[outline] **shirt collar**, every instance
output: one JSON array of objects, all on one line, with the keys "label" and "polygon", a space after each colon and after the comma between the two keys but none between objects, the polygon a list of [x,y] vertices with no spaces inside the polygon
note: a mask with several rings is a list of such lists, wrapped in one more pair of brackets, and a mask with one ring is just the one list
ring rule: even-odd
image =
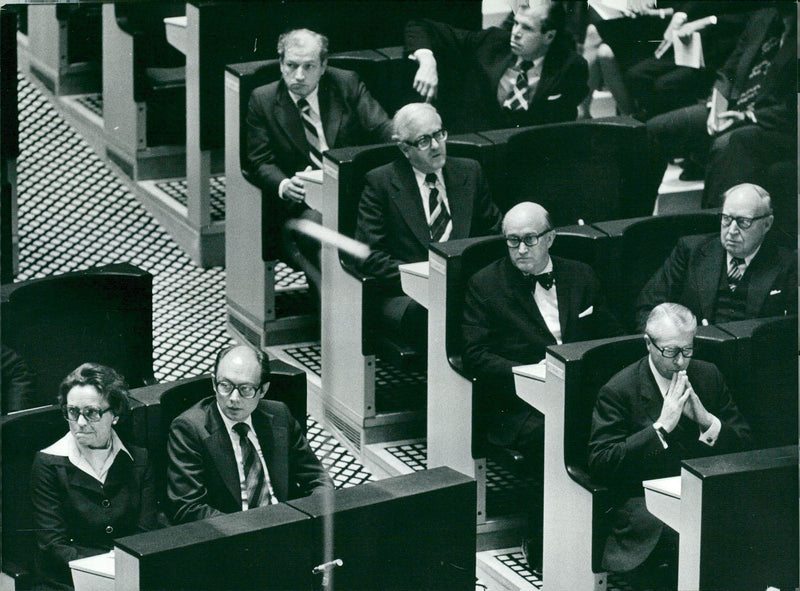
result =
[{"label": "shirt collar", "polygon": [[[320,113],[319,104],[319,100],[318,95],[319,85],[317,85],[312,92],[308,94],[305,98],[311,107],[312,111],[318,114]],[[289,94],[296,106],[297,102],[304,97],[297,95],[287,88]]]},{"label": "shirt collar", "polygon": [[[412,166],[412,169],[414,173],[418,186],[422,187],[426,183],[425,178],[427,174],[420,171]],[[444,185],[443,177],[441,168],[434,172],[437,176],[437,182]]]},{"label": "shirt collar", "polygon": [[[540,68],[544,60],[545,56],[543,55],[533,60],[532,61],[532,67],[527,71],[534,70]],[[516,68],[519,69],[523,61],[523,58],[518,56],[515,65]],[[527,60],[530,61],[532,60]]]},{"label": "shirt collar", "polygon": [[[42,451],[47,454],[57,456],[66,457],[75,465],[80,457],[80,450],[72,432],[68,432],[61,438]],[[112,455],[115,456],[120,452],[124,452],[133,460],[132,456],[113,429],[111,433],[112,447]]]},{"label": "shirt collar", "polygon": [[250,431],[254,431],[252,421],[252,412],[245,420],[241,421],[234,421],[230,419],[223,413],[218,401],[217,400],[216,404],[223,421],[229,434],[229,436],[236,433],[233,430],[233,426],[240,422],[247,424],[250,429]]},{"label": "shirt collar", "polygon": [[[754,252],[744,258],[746,268],[748,266],[749,266],[754,257],[756,256],[760,249],[762,245],[760,243]],[[727,266],[729,269],[731,261],[733,257],[730,253],[726,251],[726,258]]]},{"label": "shirt collar", "polygon": [[[553,265],[552,258],[548,256],[548,261],[546,265],[542,271],[538,274],[536,275],[539,275],[552,272],[553,270]],[[532,276],[532,274],[522,273],[523,276],[528,277]]]},{"label": "shirt collar", "polygon": [[649,353],[648,354],[648,363],[651,371],[653,375],[662,397],[664,397],[668,391],[672,380],[666,378],[658,372],[655,366]]}]

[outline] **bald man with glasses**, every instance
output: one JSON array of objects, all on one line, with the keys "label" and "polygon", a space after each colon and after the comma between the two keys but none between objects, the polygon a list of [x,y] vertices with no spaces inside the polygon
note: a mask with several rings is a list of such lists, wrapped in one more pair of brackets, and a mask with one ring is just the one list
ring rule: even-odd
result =
[{"label": "bald man with glasses", "polygon": [[757,185],[744,183],[733,187],[724,193],[719,235],[690,236],[681,238],[667,260],[644,287],[637,300],[636,311],[639,328],[643,328],[648,314],[657,304],[668,301],[678,302],[690,309],[705,325],[745,319],[797,314],[797,251],[781,245],[768,235],[774,220],[769,192]]},{"label": "bald man with glasses", "polygon": [[285,501],[332,489],[333,484],[325,469],[312,451],[300,426],[284,403],[265,399],[270,383],[269,360],[259,351],[248,346],[228,346],[219,351],[214,366],[213,382],[215,394],[200,401],[173,420],[168,439],[167,495],[171,520],[176,524],[183,523]]},{"label": "bald man with glasses", "polygon": [[694,359],[694,340],[698,321],[686,307],[673,303],[664,303],[655,307],[648,316],[645,334],[648,355],[617,373],[600,389],[594,408],[588,448],[589,469],[595,478],[609,487],[614,499],[614,508],[609,516],[612,530],[605,544],[602,567],[610,571],[621,573],[632,589],[677,589],[677,535],[646,509],[642,480],[680,475],[681,460],[742,451],[750,445],[751,430],[732,399],[721,373],[714,364]]},{"label": "bald man with glasses", "polygon": [[[622,331],[616,319],[607,308],[598,278],[591,268],[582,262],[551,256],[549,252],[557,236],[548,212],[538,204],[524,201],[510,209],[503,220],[502,229],[508,249],[508,254],[479,271],[469,280],[465,297],[462,327],[465,367],[476,378],[480,416],[486,420],[488,441],[494,445],[516,449],[524,455],[532,473],[542,475],[543,416],[516,396],[512,367],[543,361],[547,346],[619,335]],[[532,569],[536,571],[541,562],[541,488],[533,493],[527,556]]]}]

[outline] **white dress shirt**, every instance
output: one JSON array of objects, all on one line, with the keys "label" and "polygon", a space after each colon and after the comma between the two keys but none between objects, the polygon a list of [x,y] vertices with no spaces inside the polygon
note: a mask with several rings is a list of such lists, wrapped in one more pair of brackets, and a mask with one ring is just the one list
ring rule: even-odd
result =
[{"label": "white dress shirt", "polygon": [[[431,214],[429,202],[429,196],[430,190],[425,180],[426,174],[412,167],[418,186],[426,219],[430,227],[431,220]],[[452,213],[447,196],[447,193],[443,178],[442,170],[440,169],[435,172],[437,179],[436,187],[451,218],[440,241],[443,242],[448,240],[452,231]]]},{"label": "white dress shirt", "polygon": [[[560,325],[557,295],[557,288],[555,280],[550,289],[546,290],[541,284],[537,283],[533,292],[533,298],[546,324],[548,329],[555,338],[559,345],[563,343]],[[549,259],[547,264],[541,273],[547,273],[553,271],[552,259]]]}]

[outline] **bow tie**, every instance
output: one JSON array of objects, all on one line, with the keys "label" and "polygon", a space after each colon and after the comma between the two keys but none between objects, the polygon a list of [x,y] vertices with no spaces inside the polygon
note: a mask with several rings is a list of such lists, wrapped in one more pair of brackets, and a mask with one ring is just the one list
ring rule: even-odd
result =
[{"label": "bow tie", "polygon": [[554,277],[552,272],[549,272],[536,275],[528,275],[527,278],[529,280],[531,289],[535,290],[537,283],[541,285],[545,290],[550,290],[554,283]]}]

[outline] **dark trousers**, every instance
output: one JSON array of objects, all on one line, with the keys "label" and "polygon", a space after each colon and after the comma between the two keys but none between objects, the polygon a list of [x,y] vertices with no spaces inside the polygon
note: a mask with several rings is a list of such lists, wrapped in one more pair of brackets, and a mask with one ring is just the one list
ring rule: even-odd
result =
[{"label": "dark trousers", "polygon": [[380,315],[382,328],[399,339],[405,341],[417,351],[423,353],[427,351],[428,323],[427,309],[408,296],[396,296],[385,299],[381,304]]},{"label": "dark trousers", "polygon": [[672,110],[688,106],[707,96],[713,81],[713,72],[680,66],[676,66],[670,53],[660,59],[648,57],[631,67],[625,74],[626,85],[637,106],[638,116],[644,120]]}]

